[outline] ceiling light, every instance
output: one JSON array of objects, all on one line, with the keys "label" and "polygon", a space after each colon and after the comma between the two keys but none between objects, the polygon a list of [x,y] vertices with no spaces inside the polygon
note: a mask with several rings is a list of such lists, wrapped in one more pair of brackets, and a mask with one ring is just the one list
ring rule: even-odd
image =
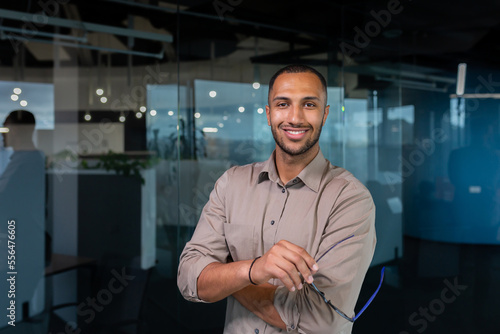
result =
[{"label": "ceiling light", "polygon": [[13,92],[18,95],[22,93],[22,90],[19,88],[15,88],[14,87]]},{"label": "ceiling light", "polygon": [[19,96],[15,94],[12,94],[11,97],[12,102],[13,101],[17,101],[19,98]]},{"label": "ceiling light", "polygon": [[460,63],[458,66],[457,76],[457,80],[456,95],[460,96],[464,94],[465,88],[466,73],[467,65],[466,63]]},{"label": "ceiling light", "polygon": [[202,115],[198,112],[197,111],[194,115],[195,118],[199,119],[201,116]]},{"label": "ceiling light", "polygon": [[96,94],[100,96],[103,95],[104,92],[103,89],[99,88],[96,90]]},{"label": "ceiling light", "polygon": [[124,115],[120,115],[119,117],[119,121],[123,123],[124,121],[125,123],[126,117]]},{"label": "ceiling light", "polygon": [[20,104],[22,107],[26,107],[28,104],[29,103],[25,100],[21,100],[20,103]]},{"label": "ceiling light", "polygon": [[145,111],[146,113],[147,108],[145,106],[141,106],[139,109],[140,111],[144,113]]},{"label": "ceiling light", "polygon": [[217,93],[216,91],[210,91],[209,94],[209,96],[213,98],[216,97]]},{"label": "ceiling light", "polygon": [[106,98],[108,97],[104,97],[104,96],[100,98],[100,102],[104,104],[105,103],[106,103],[108,99]]},{"label": "ceiling light", "polygon": [[138,119],[142,118],[143,114],[141,112],[137,112],[136,115],[136,116]]},{"label": "ceiling light", "polygon": [[174,114],[174,113],[171,109],[169,112],[168,110],[168,115],[171,116],[175,115]]},{"label": "ceiling light", "polygon": [[91,117],[90,113],[86,113],[84,116],[84,118],[86,121],[90,121],[92,117]]},{"label": "ceiling light", "polygon": [[264,112],[264,109],[262,108],[258,108],[257,111],[260,115],[261,114]]},{"label": "ceiling light", "polygon": [[208,127],[204,127],[202,130],[203,132],[208,133],[217,133],[218,131],[218,129],[216,128]]},{"label": "ceiling light", "polygon": [[238,108],[238,111],[241,113],[243,113],[245,110],[246,109],[242,106]]},{"label": "ceiling light", "polygon": [[259,89],[261,85],[260,84],[259,82],[254,82],[252,85],[253,88],[257,90],[258,89]]},{"label": "ceiling light", "polygon": [[156,116],[157,115],[157,111],[153,109],[150,111],[150,115],[152,116]]}]

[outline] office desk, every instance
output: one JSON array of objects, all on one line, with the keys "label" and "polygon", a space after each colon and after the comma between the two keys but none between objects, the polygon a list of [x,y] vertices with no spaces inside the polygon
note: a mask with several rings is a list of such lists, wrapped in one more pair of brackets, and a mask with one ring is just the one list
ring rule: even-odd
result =
[{"label": "office desk", "polygon": [[65,272],[67,271],[84,267],[88,267],[91,269],[95,266],[97,261],[95,259],[84,257],[68,255],[53,253],[51,257],[51,261],[50,265],[45,268],[45,277],[50,276]]}]

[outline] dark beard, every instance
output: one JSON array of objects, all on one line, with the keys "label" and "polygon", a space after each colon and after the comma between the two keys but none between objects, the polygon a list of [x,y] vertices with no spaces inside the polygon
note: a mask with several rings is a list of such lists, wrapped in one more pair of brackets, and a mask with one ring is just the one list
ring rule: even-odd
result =
[{"label": "dark beard", "polygon": [[286,153],[292,156],[297,156],[303,154],[313,147],[319,140],[322,128],[323,127],[320,127],[316,136],[308,140],[303,147],[298,150],[293,150],[286,146],[283,141],[280,141],[277,136],[277,134],[274,128],[275,127],[271,127],[272,133],[275,141],[278,146]]}]

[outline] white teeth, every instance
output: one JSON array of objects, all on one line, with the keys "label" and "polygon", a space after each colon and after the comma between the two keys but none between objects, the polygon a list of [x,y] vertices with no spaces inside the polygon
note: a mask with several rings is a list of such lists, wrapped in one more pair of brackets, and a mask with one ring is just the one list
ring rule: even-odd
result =
[{"label": "white teeth", "polygon": [[288,130],[289,133],[294,134],[300,134],[305,133],[305,130],[301,131],[292,131]]}]

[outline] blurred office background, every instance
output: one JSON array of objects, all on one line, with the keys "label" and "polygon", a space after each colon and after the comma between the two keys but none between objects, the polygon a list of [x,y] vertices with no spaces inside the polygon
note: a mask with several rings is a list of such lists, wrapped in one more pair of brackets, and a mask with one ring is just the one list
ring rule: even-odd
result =
[{"label": "blurred office background", "polygon": [[[386,278],[378,296],[354,327],[354,333],[498,333],[500,329],[500,190],[499,186],[500,156],[500,22],[498,1],[352,1],[148,0],[24,0],[0,4],[0,122],[15,109],[31,110],[36,119],[34,142],[45,157],[45,187],[34,189],[24,182],[18,188],[21,194],[37,192],[44,198],[43,228],[29,241],[33,249],[45,248],[44,273],[28,264],[19,263],[19,271],[38,278],[16,288],[34,292],[18,302],[16,329],[2,322],[1,333],[222,333],[225,303],[195,304],[184,301],[177,291],[176,274],[179,255],[194,230],[201,211],[217,178],[230,166],[266,160],[275,146],[265,116],[269,78],[277,69],[294,62],[314,66],[327,78],[330,115],[319,142],[324,154],[334,164],[348,169],[370,189],[377,207],[377,248],[358,303],[362,305],[377,285],[381,267],[386,265]],[[1,214],[30,227],[31,221],[20,213],[30,209],[30,203],[20,201],[19,206],[0,203]],[[0,150],[0,173],[7,169],[13,150],[2,143]],[[7,234],[7,222],[1,221],[1,237]],[[0,247],[7,247],[6,239],[0,239]]]}]

